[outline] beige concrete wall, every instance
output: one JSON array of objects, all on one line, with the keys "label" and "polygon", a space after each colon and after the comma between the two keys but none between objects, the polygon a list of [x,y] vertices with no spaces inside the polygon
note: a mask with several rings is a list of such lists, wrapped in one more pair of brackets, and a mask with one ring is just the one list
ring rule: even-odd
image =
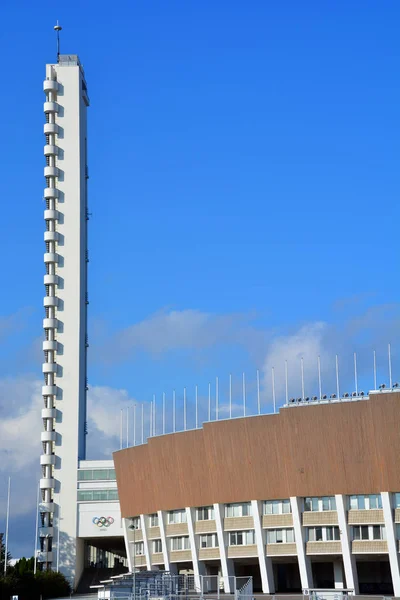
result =
[{"label": "beige concrete wall", "polygon": [[148,539],[159,539],[161,536],[160,531],[160,527],[156,526],[157,527],[149,527],[147,530]]},{"label": "beige concrete wall", "polygon": [[151,556],[151,560],[153,565],[157,565],[164,564],[164,559],[162,551],[161,553],[153,553]]},{"label": "beige concrete wall", "polygon": [[316,512],[308,511],[303,513],[303,526],[326,525],[338,525],[338,517],[336,511],[322,511]]},{"label": "beige concrete wall", "polygon": [[228,558],[254,557],[257,557],[257,545],[248,545],[244,546],[228,546]]},{"label": "beige concrete wall", "polygon": [[341,541],[313,541],[311,542],[307,542],[306,547],[306,555],[335,554],[342,554]]},{"label": "beige concrete wall", "polygon": [[219,559],[220,555],[219,548],[200,548],[199,551],[199,560],[215,559]]},{"label": "beige concrete wall", "polygon": [[266,545],[266,556],[288,556],[297,555],[296,544],[294,543],[271,543]]},{"label": "beige concrete wall", "polygon": [[348,510],[348,522],[350,525],[365,524],[384,524],[384,518],[382,509],[374,509],[370,510]]},{"label": "beige concrete wall", "polygon": [[216,526],[216,524],[215,520],[204,520],[200,521],[196,521],[194,524],[194,529],[196,534],[208,533],[217,531]]},{"label": "beige concrete wall", "polygon": [[246,530],[250,529],[254,529],[254,521],[252,516],[247,516],[243,517],[224,517],[224,530],[227,531]]},{"label": "beige concrete wall", "polygon": [[356,540],[352,542],[352,550],[353,554],[361,553],[381,553],[383,554],[388,553],[388,547],[386,541],[378,540]]},{"label": "beige concrete wall", "polygon": [[188,535],[188,528],[187,523],[179,523],[175,524],[168,524],[166,527],[166,536],[173,536]]},{"label": "beige concrete wall", "polygon": [[262,526],[265,528],[272,528],[289,527],[293,526],[293,518],[291,512],[286,514],[263,515],[262,520]]},{"label": "beige concrete wall", "polygon": [[170,551],[170,562],[183,562],[192,561],[192,557],[191,550],[180,550],[178,551]]}]

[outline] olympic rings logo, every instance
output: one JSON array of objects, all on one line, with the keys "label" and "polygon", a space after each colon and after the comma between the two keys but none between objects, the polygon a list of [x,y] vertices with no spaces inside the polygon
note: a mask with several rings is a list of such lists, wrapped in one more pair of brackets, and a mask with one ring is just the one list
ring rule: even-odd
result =
[{"label": "olympic rings logo", "polygon": [[92,520],[93,524],[94,524],[100,528],[106,527],[106,528],[113,524],[114,522],[114,518],[109,516],[110,517],[106,517],[103,516],[99,517],[94,517]]}]

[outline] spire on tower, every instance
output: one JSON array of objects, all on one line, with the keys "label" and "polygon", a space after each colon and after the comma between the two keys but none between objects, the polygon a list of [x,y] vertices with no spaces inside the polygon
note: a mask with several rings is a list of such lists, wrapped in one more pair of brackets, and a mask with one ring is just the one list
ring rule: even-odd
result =
[{"label": "spire on tower", "polygon": [[59,62],[60,50],[60,39],[59,34],[62,29],[62,28],[59,24],[58,19],[57,22],[55,26],[54,25],[54,29],[57,33],[57,63]]}]

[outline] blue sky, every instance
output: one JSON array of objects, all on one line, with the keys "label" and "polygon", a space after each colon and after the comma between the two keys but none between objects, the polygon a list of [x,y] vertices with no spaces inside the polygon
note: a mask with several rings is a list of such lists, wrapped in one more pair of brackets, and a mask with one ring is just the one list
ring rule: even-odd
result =
[{"label": "blue sky", "polygon": [[[254,409],[256,368],[260,369],[263,409],[271,409],[271,366],[276,369],[279,403],[283,401],[283,364],[288,359],[292,395],[299,395],[300,357],[304,355],[307,393],[316,393],[317,355],[321,354],[326,393],[334,391],[334,356],[340,354],[341,387],[352,391],[353,352],[357,350],[360,386],[372,388],[372,349],[377,349],[379,381],[387,381],[386,343],[392,342],[393,378],[399,378],[399,298],[398,265],[400,89],[398,74],[400,5],[395,0],[330,2],[213,1],[79,2],[40,6],[25,2],[3,2],[0,10],[3,89],[0,101],[2,139],[0,193],[3,200],[0,224],[2,287],[0,298],[0,416],[4,432],[19,428],[29,436],[31,418],[36,423],[42,357],[40,350],[43,286],[43,140],[42,85],[45,63],[55,60],[54,22],[63,24],[61,52],[78,53],[85,67],[91,104],[89,113],[90,223],[90,326],[89,381],[91,385],[90,455],[108,454],[117,441],[109,419],[117,419],[120,407],[152,399],[187,386],[192,400],[195,382],[206,396],[208,382],[220,377],[221,402],[226,401],[228,374],[234,373],[236,401],[240,403],[241,372],[245,370],[249,383],[249,404]],[[10,469],[18,487],[37,466],[32,460],[40,447],[0,441],[0,451],[7,460],[0,468],[0,526],[6,477]],[[13,554],[30,552],[26,531],[15,516]],[[35,496],[33,487],[31,497],[20,509],[33,528],[32,506]]]}]

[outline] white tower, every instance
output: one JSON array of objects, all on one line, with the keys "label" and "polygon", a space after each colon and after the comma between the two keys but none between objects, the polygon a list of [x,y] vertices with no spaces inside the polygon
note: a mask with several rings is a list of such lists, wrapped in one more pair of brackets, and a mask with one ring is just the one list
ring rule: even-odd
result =
[{"label": "white tower", "polygon": [[87,289],[87,222],[88,218],[87,197],[87,107],[89,103],[83,69],[76,55],[62,55],[58,54],[58,63],[46,65],[46,78],[44,82],[46,122],[44,128],[46,143],[44,150],[46,161],[44,172],[46,183],[44,194],[46,205],[44,215],[46,226],[44,237],[46,248],[44,259],[46,270],[44,281],[46,291],[44,300],[45,318],[43,323],[45,338],[43,342],[44,358],[43,368],[44,380],[43,392],[44,407],[42,411],[44,430],[41,435],[43,453],[41,457],[42,475],[40,482],[42,501],[40,506],[41,526],[39,531],[40,549],[38,557],[43,569],[58,569],[76,582],[80,574],[76,572],[76,564],[82,564],[83,541],[77,541],[77,505],[76,500],[78,459],[85,459],[86,407]]}]

